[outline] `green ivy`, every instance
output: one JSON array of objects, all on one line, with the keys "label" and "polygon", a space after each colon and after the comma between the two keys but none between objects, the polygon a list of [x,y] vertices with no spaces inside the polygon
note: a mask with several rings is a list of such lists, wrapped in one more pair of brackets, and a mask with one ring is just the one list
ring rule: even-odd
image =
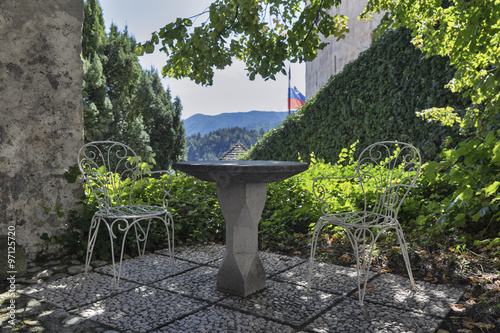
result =
[{"label": "green ivy", "polygon": [[448,136],[458,136],[458,126],[450,128],[426,122],[416,116],[416,112],[435,107],[452,106],[456,109],[463,110],[470,105],[468,101],[444,88],[454,74],[454,70],[445,58],[435,56],[424,58],[421,52],[412,45],[409,31],[402,29],[390,30],[373,42],[372,46],[335,76],[300,110],[287,117],[281,126],[267,133],[252,149],[248,154],[249,159],[297,160],[299,154],[308,162],[310,152],[314,152],[316,156],[335,163],[341,150],[359,139],[359,147],[365,147],[374,142],[388,140],[395,140],[412,143],[419,148],[425,160],[437,160],[444,139]]}]

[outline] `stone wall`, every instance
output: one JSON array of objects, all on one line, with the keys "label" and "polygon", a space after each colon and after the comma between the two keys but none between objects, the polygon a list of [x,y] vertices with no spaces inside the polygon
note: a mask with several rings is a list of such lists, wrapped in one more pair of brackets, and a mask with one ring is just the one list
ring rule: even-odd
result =
[{"label": "stone wall", "polygon": [[370,45],[372,41],[372,32],[378,25],[383,15],[377,15],[370,21],[361,21],[357,19],[365,7],[367,2],[366,0],[349,0],[344,2],[337,8],[333,8],[330,12],[332,16],[339,14],[345,15],[349,18],[348,25],[349,31],[346,35],[345,39],[338,41],[334,37],[325,39],[329,44],[322,50],[318,51],[318,56],[314,61],[306,63],[306,95],[307,99],[315,95],[319,89],[327,83],[330,77],[340,72],[347,63],[356,59],[359,53],[367,49]]},{"label": "stone wall", "polygon": [[[63,176],[64,169],[76,163],[78,147],[83,143],[83,120],[82,89],[83,66],[81,55],[81,42],[83,18],[83,0],[0,0],[0,209],[0,235],[6,235],[9,226],[15,226],[16,241],[25,248],[29,257],[33,258],[42,248],[41,234],[47,232],[50,236],[63,229],[68,218],[57,216],[54,209],[57,205],[64,212],[78,208],[77,202],[81,197],[81,185],[68,184]],[[47,213],[45,207],[53,208]]]}]

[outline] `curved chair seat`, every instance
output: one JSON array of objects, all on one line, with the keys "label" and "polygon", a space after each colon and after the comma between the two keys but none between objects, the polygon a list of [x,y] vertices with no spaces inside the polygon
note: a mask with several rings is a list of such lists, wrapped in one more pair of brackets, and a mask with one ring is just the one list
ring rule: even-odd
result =
[{"label": "curved chair seat", "polygon": [[131,206],[126,206],[110,207],[108,211],[102,212],[97,211],[95,215],[101,217],[105,218],[122,219],[142,219],[156,217],[168,213],[168,209],[164,207],[159,206],[139,205],[133,205]]},{"label": "curved chair seat", "polygon": [[[386,141],[373,144],[364,149],[359,156],[354,176],[363,193],[364,201],[364,210],[344,213],[330,213],[329,202],[326,196],[326,187],[323,182],[336,179],[341,180],[350,179],[354,177],[318,177],[313,180],[313,192],[317,199],[323,204],[322,211],[323,215],[317,221],[312,237],[308,281],[309,288],[311,287],[314,256],[321,230],[326,225],[340,226],[344,229],[353,249],[356,261],[359,303],[363,305],[372,257],[376,242],[379,236],[388,229],[395,230],[412,288],[417,289],[412,273],[407,248],[402,229],[397,217],[401,204],[411,189],[415,188],[421,166],[421,159],[420,154],[416,148],[410,144],[391,141]],[[373,201],[369,202],[365,191],[370,187],[373,191]]]},{"label": "curved chair seat", "polygon": [[333,224],[344,227],[349,228],[359,227],[368,228],[383,228],[390,227],[399,223],[399,221],[389,216],[372,212],[357,211],[353,212],[341,213],[334,214],[330,214],[320,217],[318,222],[323,220],[325,224]]}]

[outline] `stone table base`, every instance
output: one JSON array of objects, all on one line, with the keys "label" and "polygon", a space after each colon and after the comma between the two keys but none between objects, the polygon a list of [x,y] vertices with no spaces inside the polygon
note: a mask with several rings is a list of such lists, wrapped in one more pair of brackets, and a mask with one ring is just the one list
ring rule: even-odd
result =
[{"label": "stone table base", "polygon": [[221,291],[244,297],[263,289],[266,287],[266,274],[258,254],[258,224],[266,201],[267,183],[230,183],[218,185],[218,201],[226,222],[226,250],[217,278],[217,288]]}]

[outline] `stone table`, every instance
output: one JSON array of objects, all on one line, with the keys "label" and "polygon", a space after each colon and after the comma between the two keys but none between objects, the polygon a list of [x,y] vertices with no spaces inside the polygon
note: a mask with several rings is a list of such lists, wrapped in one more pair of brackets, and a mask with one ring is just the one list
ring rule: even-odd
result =
[{"label": "stone table", "polygon": [[182,171],[201,180],[217,183],[217,198],[226,222],[226,250],[217,277],[217,288],[222,291],[245,297],[266,287],[266,275],[258,253],[258,224],[265,204],[267,193],[267,182],[278,182],[307,170],[309,164],[296,162],[272,161],[198,161],[196,162],[179,162],[174,165],[175,169]]}]

